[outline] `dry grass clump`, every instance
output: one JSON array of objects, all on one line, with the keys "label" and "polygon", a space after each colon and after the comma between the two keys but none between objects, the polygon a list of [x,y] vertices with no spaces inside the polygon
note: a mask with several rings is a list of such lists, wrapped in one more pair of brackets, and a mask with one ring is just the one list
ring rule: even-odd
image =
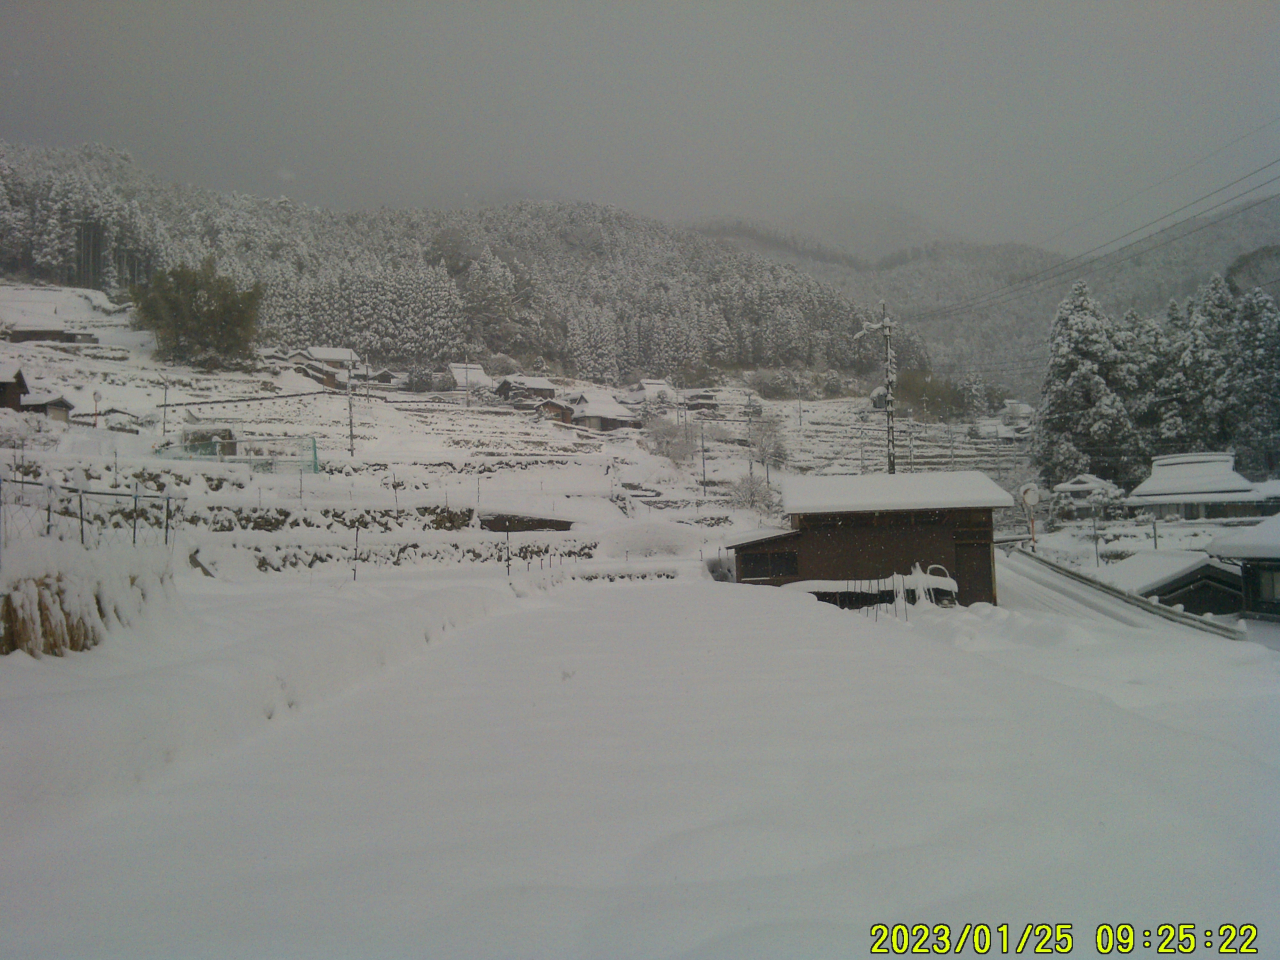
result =
[{"label": "dry grass clump", "polygon": [[106,629],[96,596],[86,604],[83,589],[72,583],[59,574],[19,580],[0,599],[0,655],[21,651],[37,657],[44,655],[62,656],[68,651],[82,651],[98,645]]}]

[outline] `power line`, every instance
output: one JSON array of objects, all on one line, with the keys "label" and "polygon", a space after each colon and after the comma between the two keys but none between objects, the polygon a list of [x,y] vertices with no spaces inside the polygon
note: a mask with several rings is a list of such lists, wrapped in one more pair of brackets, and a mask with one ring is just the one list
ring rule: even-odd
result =
[{"label": "power line", "polygon": [[[1081,265],[1080,269],[1069,268],[1029,285],[1036,286],[1053,282],[1077,272],[1103,271],[1112,270],[1127,262],[1184,239],[1233,217],[1238,216],[1259,205],[1277,199],[1277,195],[1269,195],[1238,208],[1185,232],[1141,248],[1126,256],[1115,259],[1110,259],[1122,250],[1134,247],[1151,237],[1141,238],[1109,254],[1095,258],[1092,262]],[[986,301],[958,305],[954,312],[964,313],[978,307],[990,307],[1014,301],[1031,292],[1031,288],[1020,290],[1015,283],[1003,290],[998,290],[985,295]],[[1165,232],[1197,219],[1206,213],[1233,202],[1255,190],[1280,180],[1278,176],[1273,179],[1246,190],[1176,224],[1164,228],[1159,232]],[[1104,259],[1109,262],[1098,265]]]},{"label": "power line", "polygon": [[1280,122],[1280,117],[1277,117],[1235,138],[1216,150],[1182,167],[1155,183],[1142,188],[1094,215],[1075,223],[1040,241],[1039,244],[1043,246],[1081,226],[1086,225],[1125,205],[1135,199],[1165,184],[1226,151],[1236,144]]},{"label": "power line", "polygon": [[[904,318],[916,322],[954,314],[979,305],[990,305],[985,301],[1002,302],[1007,294],[1057,279],[1076,270],[1077,265],[1088,268],[1084,262],[1103,249],[1172,217],[1280,163],[1280,157],[1229,183],[1201,196],[1169,213],[1073,257],[1050,266],[995,290],[974,296],[951,305]],[[1160,232],[1173,229],[1280,180],[1278,176],[1240,192],[1235,195],[1181,221],[1162,227]],[[1112,252],[1113,254],[1142,242],[1145,238],[1141,237]],[[1228,215],[1235,216],[1245,211],[1245,207]],[[1099,256],[1091,258],[1096,261],[1103,258]]]}]

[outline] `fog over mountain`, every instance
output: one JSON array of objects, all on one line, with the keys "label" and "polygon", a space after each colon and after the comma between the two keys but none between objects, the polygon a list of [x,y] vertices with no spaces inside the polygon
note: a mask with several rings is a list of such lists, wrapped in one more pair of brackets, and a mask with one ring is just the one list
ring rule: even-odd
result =
[{"label": "fog over mountain", "polygon": [[[1072,253],[1150,220],[1276,157],[1278,127],[1227,144],[1274,119],[1280,8],[1268,1],[1213,4],[1168,2],[874,2],[857,4],[498,2],[392,5],[342,0],[174,4],[165,0],[21,0],[5,4],[0,35],[0,139],[66,148],[93,141],[128,150],[140,165],[169,180],[340,209],[447,208],[523,198],[600,202],[680,222],[717,217],[760,219],[819,236],[866,257],[916,243],[920,216],[943,238],[1030,243]],[[904,243],[845,236],[822,220],[835,201],[902,211],[883,227]],[[1045,239],[1221,149],[1215,157],[1063,237]]]}]

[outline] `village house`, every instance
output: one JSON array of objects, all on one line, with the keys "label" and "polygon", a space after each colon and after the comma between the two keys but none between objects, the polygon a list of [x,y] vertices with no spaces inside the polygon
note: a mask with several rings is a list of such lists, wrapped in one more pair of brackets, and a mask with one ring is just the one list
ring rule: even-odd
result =
[{"label": "village house", "polygon": [[555,397],[556,389],[551,381],[542,377],[519,375],[511,375],[501,379],[495,391],[503,400],[510,400],[514,397],[523,397],[539,399],[551,399]]},{"label": "village house", "polygon": [[979,471],[789,478],[784,484],[784,509],[790,529],[764,531],[728,544],[735,551],[737,582],[801,588],[839,606],[855,607],[874,603],[894,578],[920,573],[931,582],[953,592],[958,604],[996,603],[993,537],[993,510],[1013,507],[1013,497]]},{"label": "village house", "polygon": [[1243,592],[1243,616],[1280,622],[1280,514],[1268,518],[1256,526],[1217,538],[1210,545],[1208,552],[1213,556],[1240,564]]},{"label": "village house", "polygon": [[1145,511],[1160,519],[1183,519],[1187,520],[1258,516],[1264,512],[1266,497],[1248,480],[1234,471],[1234,456],[1229,453],[1193,453],[1153,457],[1151,476],[1136,487],[1124,502],[1126,508],[1133,512]]},{"label": "village house", "polygon": [[583,426],[596,431],[607,432],[625,428],[638,428],[642,426],[642,420],[634,411],[626,407],[607,394],[584,392],[568,398],[573,408],[571,422],[576,425]]},{"label": "village house", "polygon": [[701,390],[691,390],[684,393],[685,406],[687,410],[696,412],[701,411],[716,411],[719,405],[716,394],[712,392]]},{"label": "village house", "polygon": [[0,406],[16,411],[20,411],[22,398],[28,391],[27,383],[17,362],[13,361],[0,361]]},{"label": "village house", "polygon": [[666,380],[656,379],[643,379],[629,389],[624,399],[626,403],[632,404],[651,403],[676,403],[679,399],[678,391]]},{"label": "village house", "polygon": [[451,363],[446,366],[449,373],[455,382],[455,389],[467,391],[479,388],[492,390],[497,385],[485,372],[480,364],[464,363]]},{"label": "village house", "polygon": [[345,348],[310,346],[304,351],[308,359],[335,369],[351,370],[361,363],[360,357],[352,350]]}]

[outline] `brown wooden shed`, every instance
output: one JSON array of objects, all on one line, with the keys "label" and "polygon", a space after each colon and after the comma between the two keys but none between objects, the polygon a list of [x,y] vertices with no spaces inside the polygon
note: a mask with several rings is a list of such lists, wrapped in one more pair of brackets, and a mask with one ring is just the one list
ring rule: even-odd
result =
[{"label": "brown wooden shed", "polygon": [[13,361],[0,361],[0,406],[16,411],[21,411],[21,399],[28,391],[27,385],[20,368],[19,364]]},{"label": "brown wooden shed", "polygon": [[[941,576],[939,566],[954,583],[957,603],[996,602],[993,538],[993,510],[1013,507],[1013,497],[979,471],[792,478],[784,483],[784,511],[789,519],[789,529],[767,531],[729,544],[735,552],[737,582],[776,585],[814,583],[812,592],[847,606],[859,605],[852,595],[873,592],[895,575],[911,575],[915,568]],[[849,585],[842,591],[832,586],[842,581]]]}]

